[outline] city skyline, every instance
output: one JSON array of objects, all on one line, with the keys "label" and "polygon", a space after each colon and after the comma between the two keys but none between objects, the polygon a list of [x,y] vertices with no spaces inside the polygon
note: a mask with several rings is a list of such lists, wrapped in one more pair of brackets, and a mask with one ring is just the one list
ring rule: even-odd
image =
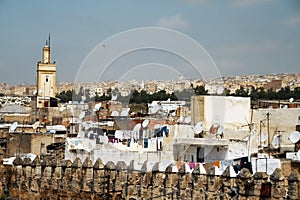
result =
[{"label": "city skyline", "polygon": [[[36,63],[41,59],[42,49],[50,31],[51,33],[52,60],[57,61],[57,82],[65,81],[74,82],[80,67],[91,51],[98,45],[112,36],[131,29],[147,27],[160,27],[174,30],[186,35],[199,43],[209,54],[215,63],[221,76],[228,76],[275,73],[299,73],[299,59],[300,41],[298,35],[300,35],[300,4],[296,1],[285,2],[274,0],[248,1],[237,1],[233,0],[224,2],[200,0],[184,0],[180,1],[153,1],[149,2],[123,1],[106,2],[102,1],[93,1],[89,4],[84,4],[79,1],[53,1],[49,2],[27,1],[0,1],[0,22],[2,29],[0,41],[0,82],[5,82],[11,84],[20,84],[25,83],[32,84],[36,83]],[[155,69],[145,73],[145,70],[139,70],[127,78],[135,77],[163,79],[168,72],[168,66],[174,67],[172,78],[178,75],[175,65],[186,67],[184,63],[169,55],[163,55],[161,51],[153,50],[144,50],[128,56],[126,60],[119,59],[110,70],[112,74],[116,74],[120,66],[127,66],[125,74],[136,66],[146,66],[150,63],[156,63]],[[194,72],[187,72],[184,77],[192,76]],[[109,80],[114,77],[108,74],[104,79]],[[132,62],[138,58],[141,62]]]}]

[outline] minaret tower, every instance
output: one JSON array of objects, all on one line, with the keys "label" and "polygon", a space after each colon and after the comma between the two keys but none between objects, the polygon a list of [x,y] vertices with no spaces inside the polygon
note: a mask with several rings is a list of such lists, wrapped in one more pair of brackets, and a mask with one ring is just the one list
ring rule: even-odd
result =
[{"label": "minaret tower", "polygon": [[46,44],[43,48],[42,55],[42,61],[37,62],[37,101],[37,107],[40,108],[45,107],[49,107],[50,105],[50,100],[51,98],[55,98],[56,90],[56,66],[55,62],[51,63],[51,59],[50,38],[50,33],[49,36],[48,40],[46,40]]}]

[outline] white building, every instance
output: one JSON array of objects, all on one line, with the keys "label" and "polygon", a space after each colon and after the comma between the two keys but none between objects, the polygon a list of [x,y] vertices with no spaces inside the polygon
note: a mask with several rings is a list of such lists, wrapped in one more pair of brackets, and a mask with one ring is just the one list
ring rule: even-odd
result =
[{"label": "white building", "polygon": [[148,105],[149,114],[154,114],[160,111],[167,114],[173,112],[175,115],[175,112],[177,109],[178,108],[185,106],[185,101],[173,101],[167,100],[169,101],[154,101],[149,104]]},{"label": "white building", "polygon": [[222,96],[192,96],[191,100],[192,122],[194,125],[199,122],[203,122],[205,130],[208,131],[212,125],[216,125],[217,124],[221,126],[226,130],[239,130],[241,129],[250,122],[250,97],[244,97]]}]

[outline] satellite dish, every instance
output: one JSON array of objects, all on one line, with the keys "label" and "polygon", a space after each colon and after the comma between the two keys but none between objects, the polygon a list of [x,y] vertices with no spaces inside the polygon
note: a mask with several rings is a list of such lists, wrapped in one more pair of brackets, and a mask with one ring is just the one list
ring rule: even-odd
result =
[{"label": "satellite dish", "polygon": [[146,118],[142,123],[142,127],[145,128],[148,126],[149,122],[148,118],[147,120]]},{"label": "satellite dish", "polygon": [[185,117],[184,121],[187,125],[188,124],[191,122],[191,117],[189,116],[187,117]]},{"label": "satellite dish", "polygon": [[265,142],[267,139],[267,133],[263,132],[260,138],[261,140],[261,142]]},{"label": "satellite dish", "polygon": [[75,118],[72,117],[70,121],[71,124],[74,124],[75,122]]},{"label": "satellite dish", "polygon": [[295,144],[296,143],[300,140],[300,132],[296,131],[294,131],[290,134],[289,139],[290,141]]},{"label": "satellite dish", "polygon": [[77,138],[84,138],[85,134],[83,131],[79,131],[77,135]]},{"label": "satellite dish", "polygon": [[98,110],[101,108],[101,104],[99,103],[95,105],[95,109]]},{"label": "satellite dish", "polygon": [[194,130],[196,134],[198,134],[202,132],[204,128],[203,126],[203,122],[199,122],[195,125]]},{"label": "satellite dish", "polygon": [[223,94],[224,90],[223,86],[219,86],[217,89],[216,93],[217,91],[217,95],[218,93],[219,95]]},{"label": "satellite dish", "polygon": [[32,126],[35,131],[38,127],[40,123],[39,121],[36,121]]},{"label": "satellite dish", "polygon": [[154,129],[160,129],[161,127],[161,125],[159,124],[154,124]]},{"label": "satellite dish", "polygon": [[107,126],[111,126],[110,127],[114,126],[114,121],[108,121],[107,124]]},{"label": "satellite dish", "polygon": [[83,111],[82,111],[79,116],[79,119],[82,120],[85,116],[85,112]]},{"label": "satellite dish", "polygon": [[11,126],[9,130],[9,132],[15,132],[17,128],[18,124],[18,122],[14,122]]},{"label": "satellite dish", "polygon": [[220,126],[217,131],[218,136],[219,135],[222,135],[224,130],[223,126]]},{"label": "satellite dish", "polygon": [[87,130],[91,128],[91,125],[89,123],[85,123],[87,124],[84,124],[84,129]]},{"label": "satellite dish", "polygon": [[178,123],[182,123],[184,121],[184,117],[182,116],[181,115],[178,119]]},{"label": "satellite dish", "polygon": [[297,155],[298,160],[300,160],[300,150],[298,150]]},{"label": "satellite dish", "polygon": [[117,95],[112,95],[111,100],[116,101],[117,99]]},{"label": "satellite dish", "polygon": [[274,135],[272,143],[272,146],[275,148],[279,148],[279,146],[281,142],[281,135],[279,134],[275,134],[277,135]]},{"label": "satellite dish", "polygon": [[102,141],[104,144],[108,144],[109,140],[107,136],[102,136]]},{"label": "satellite dish", "polygon": [[289,102],[293,103],[291,102],[294,102],[294,98],[291,98],[290,97]]},{"label": "satellite dish", "polygon": [[120,116],[128,116],[130,109],[131,108],[122,108],[122,110]]},{"label": "satellite dish", "polygon": [[111,116],[119,116],[119,112],[117,111],[112,111]]},{"label": "satellite dish", "polygon": [[92,132],[94,131],[90,130],[87,135],[88,138],[90,138],[90,136],[94,133]]},{"label": "satellite dish", "polygon": [[160,106],[157,104],[156,104],[152,107],[151,111],[153,111],[151,113],[155,114],[156,113],[160,110]]},{"label": "satellite dish", "polygon": [[64,111],[66,108],[65,106],[61,106],[59,109],[60,112]]},{"label": "satellite dish", "polygon": [[37,90],[34,90],[33,93],[33,95],[36,95],[37,94]]},{"label": "satellite dish", "polygon": [[140,124],[142,123],[139,123],[135,125],[133,129],[133,131],[139,131],[140,130],[142,125]]},{"label": "satellite dish", "polygon": [[213,128],[219,128],[220,127],[219,123],[215,123],[211,126],[213,126]]}]

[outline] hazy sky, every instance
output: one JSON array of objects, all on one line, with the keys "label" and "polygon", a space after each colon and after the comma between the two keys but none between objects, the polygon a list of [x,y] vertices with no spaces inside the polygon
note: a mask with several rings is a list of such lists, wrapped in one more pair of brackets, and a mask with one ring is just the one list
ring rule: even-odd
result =
[{"label": "hazy sky", "polygon": [[[41,58],[41,52],[50,31],[51,33],[52,60],[57,62],[57,81],[62,82],[66,81],[73,82],[83,62],[97,45],[112,53],[114,50],[105,45],[105,41],[112,36],[131,29],[146,27],[162,27],[172,29],[184,34],[201,44],[216,64],[221,76],[227,76],[274,73],[300,73],[300,4],[298,0],[218,0],[151,0],[87,1],[65,0],[37,1],[27,0],[0,0],[0,82],[5,82],[10,84],[35,83],[36,77],[36,64]],[[100,79],[110,80],[116,78],[146,78],[157,79],[168,78],[173,72],[173,77],[181,73],[180,67],[187,69],[189,64],[182,59],[174,58],[174,54],[155,49],[140,49],[121,56],[113,62],[108,70],[111,74],[103,75]],[[172,36],[173,47],[183,45]],[[190,71],[183,76],[197,78],[194,72]],[[115,78],[112,74],[119,72],[121,68],[125,70]],[[142,70],[141,66],[146,67],[152,66],[150,71]],[[97,57],[101,60],[107,54],[103,53]],[[136,37],[143,38],[150,40],[152,38],[137,35]],[[93,69],[87,69],[90,73],[94,74]],[[172,73],[168,73],[168,69],[172,69]],[[120,46],[127,44],[121,42]],[[197,58],[198,54],[193,51]],[[131,77],[128,72],[132,72]]]}]

